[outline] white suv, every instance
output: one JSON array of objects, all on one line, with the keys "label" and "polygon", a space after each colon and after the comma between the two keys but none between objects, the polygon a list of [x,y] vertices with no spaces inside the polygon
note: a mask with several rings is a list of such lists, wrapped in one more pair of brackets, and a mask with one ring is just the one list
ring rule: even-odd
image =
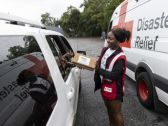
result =
[{"label": "white suv", "polygon": [[[66,39],[62,34],[44,29],[32,27],[30,25],[34,26],[38,26],[27,21],[28,26],[24,26],[24,22],[17,18],[13,20],[10,16],[5,17],[0,15],[0,19],[11,21],[16,24],[5,23],[4,21],[0,22],[0,125],[7,126],[34,126],[38,125],[57,126],[72,126],[74,122],[74,118],[77,110],[78,96],[79,91],[80,75],[80,69],[72,65],[65,67],[62,63],[61,59],[64,54],[68,51],[74,52]],[[21,86],[19,85],[17,80],[21,73],[26,70],[31,71],[36,76],[42,76],[45,81],[53,85],[53,90],[56,98],[51,101],[45,101],[45,105],[38,108],[41,104],[30,96],[30,83],[26,81],[25,85]],[[49,115],[44,114],[48,110]],[[39,91],[40,89],[34,89]],[[21,25],[17,25],[20,23]],[[39,122],[37,121],[42,120]]]}]

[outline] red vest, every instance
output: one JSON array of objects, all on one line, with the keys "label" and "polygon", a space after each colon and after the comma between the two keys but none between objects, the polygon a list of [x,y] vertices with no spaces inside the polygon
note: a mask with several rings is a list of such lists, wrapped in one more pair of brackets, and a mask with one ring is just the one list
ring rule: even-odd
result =
[{"label": "red vest", "polygon": [[115,100],[117,96],[117,94],[118,92],[122,92],[121,96],[122,95],[123,97],[124,93],[124,83],[125,77],[126,67],[126,57],[122,50],[120,50],[122,51],[112,57],[111,58],[106,66],[105,70],[109,72],[111,72],[112,71],[114,66],[117,61],[122,59],[123,60],[125,61],[124,64],[124,68],[122,72],[122,78],[121,76],[122,80],[121,81],[122,91],[118,91],[116,90],[118,89],[117,86],[118,86],[117,84],[117,80],[109,79],[111,80],[104,78],[106,77],[103,77],[102,82],[101,93],[103,97],[107,100]]}]

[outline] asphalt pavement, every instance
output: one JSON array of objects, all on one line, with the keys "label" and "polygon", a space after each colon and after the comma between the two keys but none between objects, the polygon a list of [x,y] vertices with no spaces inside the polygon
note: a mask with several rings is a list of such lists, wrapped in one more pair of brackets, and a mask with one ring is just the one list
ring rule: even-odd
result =
[{"label": "asphalt pavement", "polygon": [[[94,71],[82,70],[82,88],[81,92],[79,96],[78,108],[76,118],[76,122],[75,126],[109,126],[109,123],[106,109],[99,91],[98,90],[95,94],[94,91],[94,80],[93,82]],[[168,126],[168,115],[161,114],[147,109],[142,106],[138,100],[136,93],[135,84],[136,83],[127,77],[126,76],[125,85],[126,88],[125,93],[124,100],[122,108],[122,110],[124,118],[125,126]],[[100,51],[103,46],[104,40],[102,40],[98,38],[75,38],[73,39],[69,39],[70,42],[72,46],[75,51],[80,50],[85,50],[88,56],[98,57],[100,53]]]}]

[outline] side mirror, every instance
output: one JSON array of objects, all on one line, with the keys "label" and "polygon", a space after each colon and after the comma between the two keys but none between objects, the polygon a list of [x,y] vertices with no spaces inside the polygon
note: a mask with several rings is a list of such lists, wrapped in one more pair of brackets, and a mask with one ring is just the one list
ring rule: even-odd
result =
[{"label": "side mirror", "polygon": [[78,51],[76,52],[81,54],[86,55],[86,51]]}]

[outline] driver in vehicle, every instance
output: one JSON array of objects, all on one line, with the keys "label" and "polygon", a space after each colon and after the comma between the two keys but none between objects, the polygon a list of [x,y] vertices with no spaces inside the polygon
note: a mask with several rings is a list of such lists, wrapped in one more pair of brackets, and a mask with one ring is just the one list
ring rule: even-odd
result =
[{"label": "driver in vehicle", "polygon": [[53,109],[53,105],[54,105],[57,99],[56,91],[53,82],[50,80],[49,79],[50,77],[48,76],[47,78],[42,75],[37,75],[33,72],[27,69],[24,69],[18,76],[17,81],[18,85],[22,86],[28,84],[29,84],[29,94],[35,101],[35,102],[32,113],[29,117],[24,125],[25,126],[31,126],[34,124],[37,126],[44,126],[46,123]]}]

